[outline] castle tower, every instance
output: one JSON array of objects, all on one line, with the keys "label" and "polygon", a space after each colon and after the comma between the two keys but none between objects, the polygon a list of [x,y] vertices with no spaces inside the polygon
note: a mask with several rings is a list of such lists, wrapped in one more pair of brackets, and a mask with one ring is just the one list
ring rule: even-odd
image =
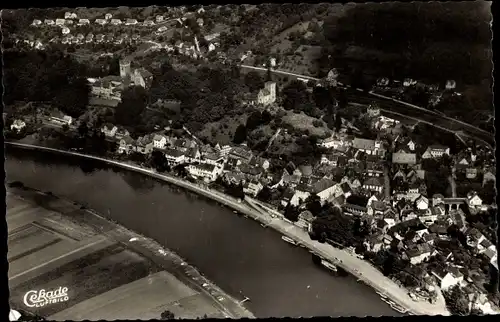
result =
[{"label": "castle tower", "polygon": [[126,59],[122,59],[124,60],[120,60],[119,64],[120,66],[120,77],[124,79],[129,78],[130,78],[131,74],[131,64],[130,60]]}]

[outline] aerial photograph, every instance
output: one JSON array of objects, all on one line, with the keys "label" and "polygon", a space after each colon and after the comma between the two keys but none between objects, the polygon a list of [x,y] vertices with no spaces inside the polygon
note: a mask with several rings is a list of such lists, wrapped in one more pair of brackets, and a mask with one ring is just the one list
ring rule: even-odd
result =
[{"label": "aerial photograph", "polygon": [[23,8],[1,10],[3,106],[9,298],[9,321],[138,320],[345,317],[487,315],[500,313],[499,276],[498,272],[495,137],[493,93],[492,1],[436,2],[335,3],[270,3],[217,5]]}]

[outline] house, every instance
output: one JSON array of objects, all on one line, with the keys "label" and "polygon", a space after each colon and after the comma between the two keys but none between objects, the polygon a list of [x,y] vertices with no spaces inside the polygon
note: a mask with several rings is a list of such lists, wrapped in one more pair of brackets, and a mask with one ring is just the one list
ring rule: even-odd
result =
[{"label": "house", "polygon": [[70,29],[66,27],[63,27],[61,30],[62,34],[65,35],[69,34],[70,33]]},{"label": "house", "polygon": [[125,24],[127,26],[133,25],[137,25],[138,23],[139,22],[135,19],[126,19]]},{"label": "house", "polygon": [[22,120],[18,119],[15,119],[11,125],[10,128],[11,130],[15,130],[17,132],[21,131],[22,129],[26,127],[26,123]]},{"label": "house", "polygon": [[112,14],[110,13],[106,13],[105,16],[105,20],[111,20],[112,18]]},{"label": "house", "polygon": [[467,168],[466,171],[466,178],[469,179],[473,179],[477,178],[478,174],[478,169],[476,168]]},{"label": "house", "polygon": [[84,40],[85,38],[86,37],[82,34],[80,33],[76,35],[76,39],[80,42]]},{"label": "house", "polygon": [[369,104],[369,106],[367,108],[367,113],[369,117],[378,117],[380,114],[380,109],[377,104]]},{"label": "house", "polygon": [[293,206],[297,206],[301,204],[303,202],[310,196],[312,191],[311,187],[309,187],[304,185],[300,185],[296,187],[295,192],[292,197],[289,203]]},{"label": "house", "polygon": [[373,177],[366,179],[363,183],[363,189],[370,191],[381,193],[384,187],[384,184],[381,178],[377,177]]},{"label": "house", "polygon": [[125,136],[121,138],[119,142],[118,153],[120,154],[124,153],[129,154],[129,153],[134,151],[135,150],[134,145],[134,140],[129,136]]},{"label": "house", "polygon": [[416,265],[421,263],[425,260],[430,258],[432,253],[432,250],[430,245],[426,244],[419,244],[406,250],[403,254],[403,258],[409,260],[411,264]]},{"label": "house", "polygon": [[115,132],[114,137],[117,139],[121,139],[130,135],[129,131],[124,128],[120,127],[118,127],[118,128]]},{"label": "house", "polygon": [[228,154],[228,158],[236,159],[244,163],[249,163],[253,156],[253,154],[251,150],[244,146],[238,146],[233,148],[232,148]]},{"label": "house", "polygon": [[103,26],[107,24],[107,20],[103,19],[97,19],[96,18],[95,23],[100,25]]},{"label": "house", "polygon": [[87,43],[89,43],[93,41],[94,37],[95,36],[91,33],[90,33],[86,36],[85,41]]},{"label": "house", "polygon": [[85,25],[89,25],[90,23],[89,19],[79,19],[78,24],[80,26]]},{"label": "house", "polygon": [[56,19],[55,24],[57,26],[61,26],[65,25],[66,20],[64,19]]},{"label": "house", "polygon": [[380,163],[379,162],[367,161],[365,170],[369,177],[370,176],[374,176],[378,177],[382,175],[383,175],[383,165]]},{"label": "house", "polygon": [[451,266],[444,269],[442,268],[438,268],[431,270],[431,274],[435,276],[439,282],[440,289],[445,291],[456,285],[458,285],[464,280],[464,276],[455,266]]},{"label": "house", "polygon": [[[441,145],[430,145],[425,152],[429,152],[432,158],[437,158],[442,156],[445,154],[449,155],[450,151],[449,147],[448,147]],[[425,154],[421,157],[423,158],[426,153],[423,153]]]},{"label": "house", "polygon": [[485,184],[489,181],[495,182],[496,181],[496,177],[493,171],[489,170],[488,170],[483,173],[483,179],[482,186],[487,185]]},{"label": "house", "polygon": [[[228,171],[224,173],[223,180],[227,183],[231,184],[236,185],[244,184],[246,181],[244,176],[237,172],[233,171]],[[227,171],[225,167],[223,171]]]},{"label": "house", "polygon": [[363,244],[369,252],[377,253],[384,248],[384,235],[382,232],[378,232],[374,234],[373,234],[366,239]]},{"label": "house", "polygon": [[44,24],[51,26],[55,24],[54,20],[50,19],[45,19],[44,22]]},{"label": "house", "polygon": [[160,134],[155,134],[153,138],[153,144],[154,148],[160,149],[164,149],[166,145],[167,141],[166,137]]},{"label": "house", "polygon": [[77,17],[76,13],[66,12],[65,11],[64,18],[67,19],[76,19]]},{"label": "house", "polygon": [[417,216],[420,221],[425,225],[431,225],[438,219],[438,215],[431,209],[426,209],[422,210],[418,210],[417,212]]},{"label": "house", "polygon": [[140,86],[144,88],[148,88],[152,85],[153,77],[152,73],[147,70],[143,68],[138,68],[140,69],[135,69],[132,78],[133,83],[137,86]]},{"label": "house", "polygon": [[416,154],[414,153],[406,153],[402,152],[404,153],[393,153],[392,156],[392,163],[399,164],[405,164],[412,165],[416,164]]},{"label": "house", "polygon": [[102,132],[108,137],[114,137],[118,128],[114,125],[110,123],[105,123],[101,129],[101,133]]},{"label": "house", "polygon": [[180,151],[176,149],[166,148],[164,152],[166,158],[169,164],[176,165],[181,164],[185,162],[185,155],[183,151]]},{"label": "house", "polygon": [[116,25],[121,25],[122,23],[123,22],[119,19],[111,19],[111,22],[109,22],[113,25],[118,26]]},{"label": "house", "polygon": [[253,156],[249,164],[256,167],[259,167],[265,170],[269,169],[270,164],[269,160],[266,159],[261,157],[255,156]]},{"label": "house", "polygon": [[31,25],[34,26],[40,26],[42,23],[42,21],[37,19],[34,19]]},{"label": "house", "polygon": [[467,194],[467,202],[470,208],[477,208],[481,207],[482,203],[482,201],[481,199],[475,191],[472,191]]},{"label": "house", "polygon": [[361,216],[367,214],[367,208],[362,206],[357,205],[348,203],[346,203],[342,205],[342,207],[343,211],[350,214]]},{"label": "house", "polygon": [[382,215],[387,211],[385,210],[390,210],[390,208],[388,209],[385,203],[381,201],[376,200],[372,200],[374,201],[368,203],[367,206],[367,214],[371,216],[377,216]]},{"label": "house", "polygon": [[464,233],[465,236],[467,241],[467,244],[471,247],[477,248],[480,243],[485,239],[484,235],[476,228],[468,228]]},{"label": "house", "polygon": [[63,125],[65,124],[69,126],[70,125],[71,125],[73,120],[71,116],[66,115],[61,112],[57,111],[54,111],[50,114],[49,119],[50,121],[59,125]]},{"label": "house", "polygon": [[322,202],[325,201],[331,197],[334,196],[334,192],[337,187],[336,183],[332,180],[325,178],[323,178],[313,184],[312,189],[315,194],[319,197]]},{"label": "house", "polygon": [[95,38],[96,38],[96,42],[98,43],[102,43],[104,40],[105,36],[102,34],[97,34]]},{"label": "house", "polygon": [[150,136],[148,135],[144,135],[146,136],[140,137],[138,138],[135,143],[135,149],[138,153],[145,154],[151,154],[153,150],[153,142]]},{"label": "house", "polygon": [[[198,162],[196,163],[200,162],[201,155],[200,151],[198,147],[190,147],[192,148],[188,148],[184,153],[185,157],[185,162],[191,163]],[[219,164],[213,164],[216,165],[221,165]]]},{"label": "house", "polygon": [[307,210],[308,211],[304,211],[299,214],[297,222],[296,221],[295,225],[305,230],[306,231],[311,231],[312,227],[312,222],[314,221],[315,217],[311,212]]},{"label": "house", "polygon": [[424,210],[428,209],[429,205],[429,200],[425,196],[421,195],[417,197],[414,202],[417,209]]},{"label": "house", "polygon": [[445,85],[445,89],[448,90],[452,90],[456,88],[456,81],[454,80],[447,80]]},{"label": "house", "polygon": [[263,189],[263,185],[257,180],[253,180],[251,181],[245,182],[245,184],[243,186],[243,192],[254,197],[256,197],[259,192]]},{"label": "house", "polygon": [[154,21],[150,20],[145,20],[143,23],[144,26],[152,26],[156,23]]},{"label": "house", "polygon": [[380,154],[382,153],[382,146],[380,141],[359,138],[355,138],[352,143],[352,147],[363,152],[364,152],[369,155]]},{"label": "house", "polygon": [[164,21],[164,16],[161,15],[157,15],[155,18],[156,22],[159,23]]},{"label": "house", "polygon": [[214,165],[208,164],[192,164],[186,167],[186,168],[190,175],[209,181],[215,181],[220,173],[221,173],[222,168]]}]

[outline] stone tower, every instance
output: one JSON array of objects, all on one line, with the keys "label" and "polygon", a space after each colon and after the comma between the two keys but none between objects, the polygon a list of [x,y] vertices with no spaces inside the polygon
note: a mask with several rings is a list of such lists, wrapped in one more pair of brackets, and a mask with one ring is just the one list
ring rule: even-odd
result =
[{"label": "stone tower", "polygon": [[276,98],[276,83],[274,82],[266,82],[265,85],[265,87],[269,92],[271,98],[270,100],[271,102],[275,102]]},{"label": "stone tower", "polygon": [[120,64],[120,77],[124,79],[132,77],[131,76],[131,63],[129,59],[125,58],[126,59],[120,60],[119,66]]}]

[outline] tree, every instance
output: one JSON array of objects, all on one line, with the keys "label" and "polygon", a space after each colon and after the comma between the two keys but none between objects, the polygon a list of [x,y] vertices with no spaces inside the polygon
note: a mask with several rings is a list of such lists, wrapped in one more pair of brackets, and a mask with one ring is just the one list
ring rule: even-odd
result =
[{"label": "tree", "polygon": [[162,321],[163,320],[166,320],[175,319],[175,314],[172,312],[168,310],[167,310],[163,312],[162,312],[160,317]]},{"label": "tree", "polygon": [[258,72],[254,71],[250,71],[245,75],[244,80],[245,84],[249,89],[252,92],[259,90],[259,89],[264,88],[264,82],[262,78]]},{"label": "tree", "polygon": [[292,110],[296,109],[302,110],[303,106],[308,102],[308,95],[305,84],[301,81],[297,80],[293,80],[284,88],[282,93],[284,98],[283,103],[283,107],[288,110]]},{"label": "tree", "polygon": [[247,135],[247,130],[245,126],[246,125],[240,124],[237,128],[234,135],[233,140],[233,141],[235,144],[239,144],[243,143],[246,139]]},{"label": "tree", "polygon": [[342,126],[342,119],[340,115],[338,113],[335,117],[334,126],[336,132],[339,132]]},{"label": "tree", "polygon": [[296,222],[300,213],[297,207],[291,206],[293,205],[288,204],[284,212],[284,217],[293,222]]},{"label": "tree", "polygon": [[268,202],[270,201],[272,197],[272,193],[271,189],[267,186],[266,186],[258,193],[257,198],[258,199],[264,202]]},{"label": "tree", "polygon": [[140,119],[140,116],[146,108],[146,104],[147,98],[144,88],[136,86],[125,89],[122,95],[122,100],[115,109],[115,117],[116,123],[126,126],[132,126],[137,125]]},{"label": "tree", "polygon": [[344,89],[340,89],[339,91],[338,100],[338,105],[340,109],[345,109],[348,105],[348,101],[346,92]]},{"label": "tree", "polygon": [[164,172],[169,169],[167,160],[162,152],[157,150],[154,150],[151,155],[151,166],[157,170],[159,172]]},{"label": "tree", "polygon": [[456,315],[464,315],[469,314],[469,308],[468,301],[458,285],[443,294],[445,296],[446,304],[451,314]]},{"label": "tree", "polygon": [[77,129],[77,131],[80,137],[84,138],[85,137],[88,135],[89,129],[88,124],[85,122],[81,122]]}]

